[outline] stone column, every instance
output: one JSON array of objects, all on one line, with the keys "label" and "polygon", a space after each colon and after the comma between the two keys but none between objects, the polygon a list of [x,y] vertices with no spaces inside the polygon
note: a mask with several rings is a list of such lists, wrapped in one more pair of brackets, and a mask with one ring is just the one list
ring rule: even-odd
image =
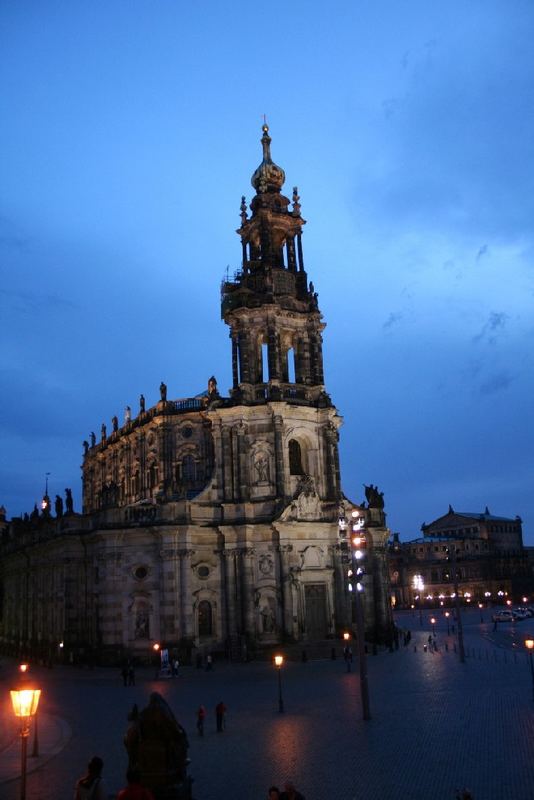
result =
[{"label": "stone column", "polygon": [[245,634],[253,634],[254,630],[254,610],[253,595],[254,591],[253,578],[253,566],[254,548],[243,548],[241,551],[241,615],[242,629]]},{"label": "stone column", "polygon": [[250,495],[250,479],[248,465],[248,459],[246,445],[246,426],[241,422],[237,427],[237,437],[236,441],[237,447],[236,449],[239,472],[239,494],[241,502],[249,499]]},{"label": "stone column", "polygon": [[193,638],[194,632],[191,586],[191,558],[194,553],[193,549],[183,549],[179,551],[180,561],[180,605],[181,613],[180,628],[182,637]]},{"label": "stone column", "polygon": [[279,584],[280,588],[283,614],[282,619],[282,634],[284,638],[292,637],[294,632],[293,615],[293,608],[291,586],[291,579],[289,567],[290,554],[294,548],[291,544],[278,545],[279,565]]},{"label": "stone column", "polygon": [[218,502],[224,501],[224,464],[223,445],[222,426],[220,420],[214,420],[212,428],[213,445],[214,453],[215,488]]},{"label": "stone column", "polygon": [[232,433],[229,427],[222,428],[222,441],[223,455],[222,459],[223,465],[223,474],[224,478],[223,483],[223,498],[225,502],[230,502],[234,500],[233,460],[232,453]]},{"label": "stone column", "polygon": [[238,388],[239,381],[238,362],[238,342],[237,335],[232,331],[230,335],[232,343],[232,366],[233,386],[234,390]]},{"label": "stone column", "polygon": [[284,455],[283,450],[283,418],[278,415],[274,415],[274,422],[275,456],[276,484],[277,496],[280,498],[286,497],[288,493],[286,492],[285,485]]},{"label": "stone column", "polygon": [[331,500],[337,499],[338,495],[338,489],[336,477],[336,468],[334,450],[337,444],[337,431],[330,421],[324,429],[324,436],[326,455],[326,471],[325,469],[327,488],[327,498]]},{"label": "stone column", "polygon": [[231,457],[230,462],[232,470],[232,477],[233,495],[232,499],[238,503],[241,499],[239,472],[240,472],[239,467],[238,430],[238,425],[235,425],[231,430]]},{"label": "stone column", "polygon": [[228,612],[228,635],[231,636],[237,634],[236,581],[236,551],[234,547],[233,549],[224,549],[223,554],[225,559],[226,571],[227,600]]}]

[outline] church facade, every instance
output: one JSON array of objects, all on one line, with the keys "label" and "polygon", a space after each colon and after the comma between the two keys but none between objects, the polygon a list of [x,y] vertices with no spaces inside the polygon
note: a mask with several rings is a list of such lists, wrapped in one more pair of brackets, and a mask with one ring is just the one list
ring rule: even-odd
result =
[{"label": "church facade", "polygon": [[272,161],[268,126],[263,126],[263,160],[251,178],[255,194],[248,208],[243,196],[241,207],[242,268],[221,286],[221,314],[230,331],[232,387],[227,397],[220,394],[214,376],[202,397],[170,399],[162,382],[159,403],[147,409],[142,395],[137,414],[127,409],[123,425],[116,418],[84,444],[82,514],[57,506],[54,517],[47,497],[41,514],[3,524],[0,567],[3,600],[0,606],[0,634],[4,645],[54,653],[60,643],[72,653],[90,652],[110,661],[133,655],[147,657],[156,643],[178,652],[224,650],[234,658],[284,642],[309,642],[334,637],[352,626],[351,600],[340,541],[339,520],[356,508],[370,526],[365,598],[368,635],[383,640],[392,630],[385,548],[389,535],[382,512],[351,504],[342,494],[338,450],[340,417],[325,388],[322,347],[323,322],[316,293],[304,266],[300,201],[296,187],[290,200],[282,194],[285,172]]}]

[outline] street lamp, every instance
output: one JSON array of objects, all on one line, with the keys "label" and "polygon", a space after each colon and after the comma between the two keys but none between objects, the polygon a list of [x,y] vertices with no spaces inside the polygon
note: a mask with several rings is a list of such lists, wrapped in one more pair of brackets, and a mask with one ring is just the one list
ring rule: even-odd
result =
[{"label": "street lamp", "polygon": [[530,664],[531,676],[532,680],[533,696],[534,700],[534,669],[532,653],[534,646],[534,639],[525,639],[525,645],[528,651]]},{"label": "street lamp", "polygon": [[435,617],[431,617],[430,620],[432,627],[433,636],[435,637],[435,625],[436,621]]},{"label": "street lamp", "polygon": [[424,625],[423,624],[422,615],[422,593],[424,589],[424,582],[422,576],[419,574],[414,576],[413,581],[413,589],[419,592],[418,598],[419,612],[420,626]]},{"label": "street lamp", "polygon": [[31,686],[24,683],[18,688],[10,690],[11,701],[14,715],[19,719],[21,742],[21,777],[20,800],[25,800],[26,796],[26,774],[27,752],[27,741],[29,736],[31,720],[36,714],[41,693],[40,689]]},{"label": "street lamp", "polygon": [[480,611],[480,622],[483,623],[484,621],[483,615],[482,613],[483,605],[482,603],[478,603],[478,607]]},{"label": "street lamp", "polygon": [[450,612],[446,611],[444,615],[445,615],[447,624],[447,636],[451,635],[450,634],[450,626],[449,622]]},{"label": "street lamp", "polygon": [[283,664],[284,660],[283,655],[274,655],[274,661],[275,665],[278,671],[278,683],[279,699],[278,697],[279,705],[279,711],[280,713],[284,712],[284,708],[282,692],[281,668]]}]

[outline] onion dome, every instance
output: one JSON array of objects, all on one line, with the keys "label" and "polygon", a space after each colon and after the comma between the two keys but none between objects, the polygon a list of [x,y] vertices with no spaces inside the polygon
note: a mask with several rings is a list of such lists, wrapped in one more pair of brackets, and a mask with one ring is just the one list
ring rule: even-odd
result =
[{"label": "onion dome", "polygon": [[280,192],[285,180],[285,174],[284,170],[273,162],[271,157],[270,148],[271,138],[268,133],[269,128],[266,123],[262,126],[263,134],[261,141],[263,149],[263,158],[262,162],[252,175],[251,184],[259,195],[268,192]]}]

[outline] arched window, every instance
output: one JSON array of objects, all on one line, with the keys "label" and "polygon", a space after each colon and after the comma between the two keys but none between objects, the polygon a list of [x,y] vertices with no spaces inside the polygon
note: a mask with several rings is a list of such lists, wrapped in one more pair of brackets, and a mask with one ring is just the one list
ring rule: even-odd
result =
[{"label": "arched window", "polygon": [[289,459],[290,475],[303,475],[304,473],[302,462],[302,457],[301,446],[297,440],[293,439],[289,441]]},{"label": "arched window", "polygon": [[186,455],[182,460],[182,482],[185,484],[194,483],[196,476],[196,468],[195,461],[192,455]]},{"label": "arched window", "polygon": [[212,608],[209,601],[204,600],[199,603],[198,610],[198,621],[199,637],[212,636]]}]

